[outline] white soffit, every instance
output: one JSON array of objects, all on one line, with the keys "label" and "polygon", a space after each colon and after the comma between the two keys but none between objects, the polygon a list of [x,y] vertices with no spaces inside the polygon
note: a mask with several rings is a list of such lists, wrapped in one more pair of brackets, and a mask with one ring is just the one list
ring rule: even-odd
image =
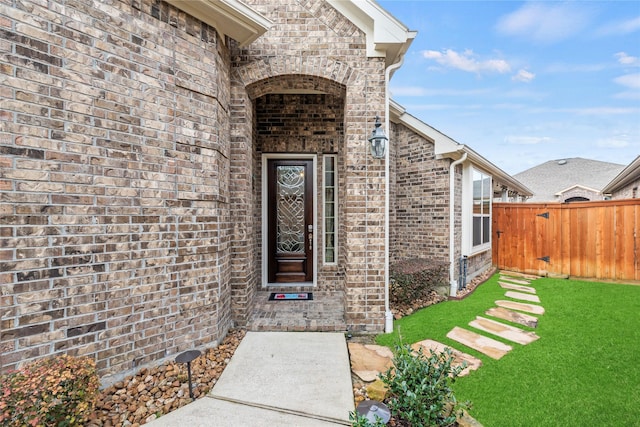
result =
[{"label": "white soffit", "polygon": [[640,178],[640,156],[638,156],[608,184],[605,187],[602,191],[604,193],[611,193],[619,190],[623,187]]},{"label": "white soffit", "polygon": [[417,31],[411,31],[403,24],[382,8],[374,0],[327,0],[329,4],[366,34],[367,56],[372,57],[385,57],[387,66],[396,62],[398,57],[406,52],[416,35]]},{"label": "white soffit", "polygon": [[226,35],[239,42],[241,47],[249,44],[265,33],[273,24],[272,22],[238,0],[164,0],[168,3],[190,15],[215,28],[222,36]]}]

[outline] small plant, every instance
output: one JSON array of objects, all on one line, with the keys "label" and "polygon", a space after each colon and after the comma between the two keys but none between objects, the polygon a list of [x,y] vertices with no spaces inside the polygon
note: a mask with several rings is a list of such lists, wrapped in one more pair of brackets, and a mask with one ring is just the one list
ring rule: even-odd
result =
[{"label": "small plant", "polygon": [[389,389],[387,403],[394,416],[414,427],[429,426],[450,426],[456,421],[456,416],[469,406],[457,402],[451,388],[452,384],[465,366],[452,367],[452,358],[451,350],[447,348],[442,354],[431,351],[429,356],[425,355],[421,349],[416,352],[408,345],[398,345],[393,360],[394,366],[379,376]]},{"label": "small plant", "polygon": [[376,417],[376,421],[372,423],[366,416],[360,415],[355,412],[350,412],[349,417],[350,422],[352,427],[383,427],[386,425],[380,418]]},{"label": "small plant", "polygon": [[83,425],[93,410],[97,396],[99,383],[94,361],[87,358],[77,358],[63,355],[29,364],[19,370],[0,376],[1,389],[0,410],[0,426],[43,426],[70,427]]}]

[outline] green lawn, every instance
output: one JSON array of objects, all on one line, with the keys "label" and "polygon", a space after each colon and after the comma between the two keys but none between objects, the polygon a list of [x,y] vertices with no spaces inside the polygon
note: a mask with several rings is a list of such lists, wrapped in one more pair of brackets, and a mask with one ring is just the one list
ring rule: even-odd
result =
[{"label": "green lawn", "polygon": [[532,282],[546,311],[539,319],[538,327],[534,329],[514,325],[537,333],[541,339],[525,346],[502,340],[515,348],[500,360],[496,361],[449,339],[445,336],[455,325],[473,330],[467,323],[494,305],[495,299],[506,299],[496,275],[478,288],[472,295],[461,301],[449,301],[426,308],[395,322],[395,333],[377,336],[377,343],[393,347],[400,337],[404,343],[413,343],[427,338],[439,341],[480,358],[484,365],[467,377],[460,378],[454,385],[458,400],[470,400],[473,404],[470,414],[487,427],[543,426],[640,426],[640,286],[542,278]]}]

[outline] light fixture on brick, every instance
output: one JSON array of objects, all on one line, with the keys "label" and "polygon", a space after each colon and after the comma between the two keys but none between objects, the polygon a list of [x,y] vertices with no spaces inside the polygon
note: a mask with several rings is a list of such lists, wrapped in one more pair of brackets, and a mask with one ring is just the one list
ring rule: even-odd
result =
[{"label": "light fixture on brick", "polygon": [[386,146],[387,144],[388,138],[385,133],[380,127],[381,127],[379,116],[376,116],[375,121],[375,127],[371,135],[368,139],[370,143],[371,153],[374,158],[380,159],[385,157]]}]

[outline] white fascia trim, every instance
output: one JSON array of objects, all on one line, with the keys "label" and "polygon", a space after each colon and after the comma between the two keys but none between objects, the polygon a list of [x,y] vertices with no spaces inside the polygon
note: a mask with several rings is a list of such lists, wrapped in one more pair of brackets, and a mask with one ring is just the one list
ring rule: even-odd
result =
[{"label": "white fascia trim", "polygon": [[615,177],[613,179],[609,184],[603,188],[602,193],[612,193],[618,190],[636,180],[640,178],[640,156],[637,156],[634,161],[633,161]]},{"label": "white fascia trim", "polygon": [[411,115],[406,112],[406,109],[396,102],[392,100],[390,103],[390,117],[393,122],[402,124],[417,133],[432,141],[434,145],[436,157],[440,159],[445,158],[449,158],[453,160],[457,160],[461,158],[463,153],[467,153],[469,161],[473,163],[476,167],[491,175],[498,183],[503,183],[520,194],[526,196],[532,196],[533,192],[521,183],[466,145],[460,144],[448,136]]},{"label": "white fascia trim", "polygon": [[566,188],[554,194],[556,196],[560,196],[569,191],[576,189],[581,189],[589,191],[596,193],[601,193],[601,191],[596,189],[585,186],[578,184],[577,184]]},{"label": "white fascia trim", "polygon": [[366,34],[367,57],[386,57],[386,67],[396,62],[398,57],[405,53],[417,35],[417,31],[412,31],[372,0],[354,0],[350,1],[340,0],[327,0],[329,4]]},{"label": "white fascia trim", "polygon": [[213,27],[223,36],[227,35],[240,43],[241,47],[248,45],[266,32],[274,23],[238,0],[164,0],[168,3],[209,25]]}]

